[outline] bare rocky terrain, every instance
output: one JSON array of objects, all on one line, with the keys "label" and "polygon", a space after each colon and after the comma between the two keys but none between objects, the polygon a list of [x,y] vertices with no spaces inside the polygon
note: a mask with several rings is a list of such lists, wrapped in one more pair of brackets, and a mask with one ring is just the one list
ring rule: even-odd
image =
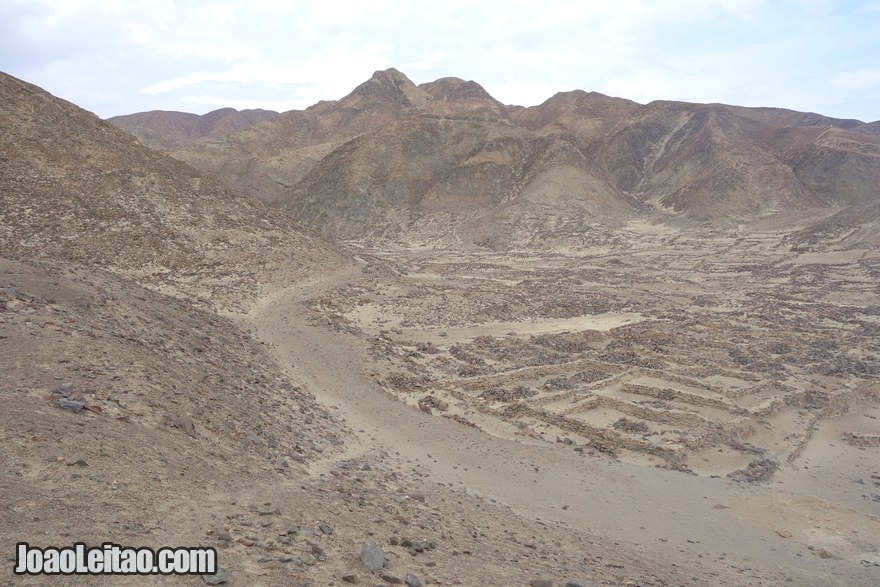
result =
[{"label": "bare rocky terrain", "polygon": [[113,117],[107,120],[135,137],[151,148],[163,150],[182,149],[201,142],[220,139],[230,134],[259,123],[274,119],[279,113],[270,110],[256,109],[238,111],[232,108],[223,108],[201,115],[171,111],[153,111]]},{"label": "bare rocky terrain", "polygon": [[[876,126],[772,109],[636,103],[580,92],[557,96],[534,110],[501,105],[474,83],[451,78],[416,87],[395,71],[380,73],[345,99],[284,115],[190,150],[227,161],[219,179],[142,145],[109,124],[18,79],[0,76],[0,381],[3,394],[0,493],[0,536],[9,557],[17,540],[39,544],[209,545],[217,547],[223,576],[148,578],[153,584],[328,585],[874,585],[880,582],[880,259],[876,245],[876,193],[865,187],[878,171],[872,148]],[[795,146],[804,170],[830,156],[830,175],[793,171],[781,179],[740,144],[732,160],[723,129],[747,127],[770,144]],[[656,131],[655,171],[621,199],[624,153],[609,145],[638,144],[616,121],[623,116]],[[230,188],[294,168],[304,172],[284,206],[269,208]],[[465,153],[477,167],[519,169],[510,153],[529,158],[534,172],[505,204],[490,173],[482,184],[460,169]],[[712,195],[713,171],[729,165],[755,184]],[[314,196],[316,215],[296,213],[316,229],[352,237],[332,245],[285,212]],[[701,213],[736,216],[760,195],[759,184],[780,198],[732,223],[702,219]],[[437,173],[448,179],[423,192],[436,213],[411,215],[412,186],[427,187]],[[672,170],[694,166],[707,183],[684,196]],[[2,584],[59,584],[57,577],[14,577],[10,560],[0,573]],[[587,159],[572,158],[571,143],[613,135]],[[77,578],[75,584],[144,584],[144,577]],[[466,207],[471,184],[494,203]],[[292,150],[277,149],[274,172],[260,167],[283,137]],[[688,153],[712,155],[698,166]]]},{"label": "bare rocky terrain", "polygon": [[476,82],[447,77],[417,86],[396,69],[381,71],[339,100],[321,102],[305,110],[288,112],[215,141],[172,151],[172,155],[214,175],[236,189],[287,210],[314,229],[335,240],[364,240],[368,245],[457,247],[470,244],[501,251],[513,248],[589,247],[633,218],[681,226],[705,225],[731,229],[777,216],[810,213],[816,219],[875,202],[880,181],[880,125],[780,109],[659,101],[645,105],[584,90],[559,93],[540,105],[528,108],[500,104]]}]

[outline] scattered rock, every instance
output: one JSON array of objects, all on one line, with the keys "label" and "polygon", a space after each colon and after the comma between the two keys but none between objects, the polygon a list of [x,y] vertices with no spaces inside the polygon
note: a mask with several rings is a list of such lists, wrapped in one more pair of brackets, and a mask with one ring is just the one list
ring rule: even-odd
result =
[{"label": "scattered rock", "polygon": [[778,463],[766,458],[760,458],[749,463],[746,469],[739,469],[728,474],[727,477],[739,482],[745,481],[754,483],[769,480],[779,467]]},{"label": "scattered rock", "polygon": [[378,570],[384,567],[385,557],[384,552],[373,539],[369,539],[362,548],[360,554],[360,559],[362,563],[367,569],[374,570]]},{"label": "scattered rock", "polygon": [[444,400],[442,400],[432,395],[428,395],[418,400],[418,407],[424,412],[430,414],[432,413],[432,409],[436,409],[440,411],[447,411],[449,408],[449,404]]},{"label": "scattered rock", "polygon": [[411,574],[407,573],[405,576],[404,583],[409,587],[422,587],[422,583],[419,578]]},{"label": "scattered rock", "polygon": [[57,389],[57,393],[59,393],[62,397],[69,398],[73,391],[73,383],[67,382],[59,385]]},{"label": "scattered rock", "polygon": [[186,434],[194,438],[196,437],[195,427],[192,419],[188,417],[182,417],[178,418],[169,415],[164,418],[163,423],[167,426],[177,428]]},{"label": "scattered rock", "polygon": [[252,539],[243,537],[238,540],[238,542],[244,546],[248,547],[252,547],[255,545],[255,541]]},{"label": "scattered rock", "polygon": [[209,585],[218,585],[227,583],[228,579],[227,573],[222,568],[218,567],[214,574],[202,574],[202,577],[205,583]]},{"label": "scattered rock", "polygon": [[228,531],[223,528],[215,528],[212,532],[213,535],[218,541],[227,545],[232,542],[232,538]]},{"label": "scattered rock", "polygon": [[83,401],[64,398],[60,398],[58,401],[58,405],[63,409],[67,409],[76,412],[80,412],[85,406],[85,402]]},{"label": "scattered rock", "polygon": [[402,583],[401,579],[392,575],[388,574],[383,574],[379,576],[382,580],[389,584],[397,585]]},{"label": "scattered rock", "polygon": [[790,531],[781,529],[776,529],[775,532],[777,535],[783,538],[791,538],[793,534]]},{"label": "scattered rock", "polygon": [[342,581],[348,583],[353,584],[357,583],[358,579],[356,574],[352,571],[349,571],[341,577]]},{"label": "scattered rock", "polygon": [[325,523],[322,523],[318,524],[318,529],[324,534],[325,534],[329,535],[333,533],[333,528],[329,525]]},{"label": "scattered rock", "polygon": [[638,420],[632,420],[626,417],[622,417],[615,421],[612,425],[614,429],[621,430],[627,432],[639,434],[645,434],[651,431],[648,426],[644,421]]},{"label": "scattered rock", "polygon": [[552,580],[546,579],[533,579],[530,583],[531,587],[553,587],[553,583]]},{"label": "scattered rock", "polygon": [[595,587],[595,583],[590,582],[582,579],[576,578],[572,578],[574,579],[569,579],[566,583],[565,587]]}]

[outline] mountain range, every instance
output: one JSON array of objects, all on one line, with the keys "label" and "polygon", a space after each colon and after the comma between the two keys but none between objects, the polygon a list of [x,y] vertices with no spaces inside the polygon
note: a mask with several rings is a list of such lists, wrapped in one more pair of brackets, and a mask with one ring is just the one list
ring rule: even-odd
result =
[{"label": "mountain range", "polygon": [[[808,212],[819,219],[855,205],[873,211],[880,183],[880,122],[867,123],[781,109],[660,101],[645,104],[580,90],[558,93],[537,107],[505,106],[475,82],[448,77],[415,86],[401,71],[381,70],[340,100],[321,102],[307,109],[290,111],[211,140],[207,134],[169,154],[220,179],[235,189],[287,211],[331,239],[380,239],[408,244],[474,244],[495,247],[579,242],[635,218],[689,225],[736,226],[779,213]],[[175,112],[110,119],[139,136],[151,136],[153,144],[173,144]]]},{"label": "mountain range", "polygon": [[278,113],[270,110],[254,109],[238,111],[232,108],[222,108],[202,115],[182,112],[152,111],[114,117],[107,120],[140,139],[144,144],[154,149],[167,150],[183,148],[204,140],[220,139],[227,135],[257,123],[266,121],[276,117]]}]

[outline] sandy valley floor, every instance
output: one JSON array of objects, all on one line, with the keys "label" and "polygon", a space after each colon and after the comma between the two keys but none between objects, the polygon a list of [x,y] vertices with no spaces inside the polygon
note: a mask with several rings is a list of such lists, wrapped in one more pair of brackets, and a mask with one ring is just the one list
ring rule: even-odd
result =
[{"label": "sandy valley floor", "polygon": [[320,401],[334,408],[358,436],[346,449],[352,457],[383,450],[400,467],[414,467],[436,483],[509,507],[526,519],[566,525],[598,542],[717,577],[713,581],[735,584],[872,584],[880,579],[880,458],[880,386],[880,303],[877,279],[880,257],[864,250],[826,259],[800,258],[759,233],[723,241],[632,231],[623,247],[548,255],[420,250],[362,250],[361,267],[345,269],[321,282],[269,293],[247,318],[275,355]]},{"label": "sandy valley floor", "polygon": [[[411,575],[425,585],[604,585],[880,585],[880,256],[867,250],[812,256],[790,251],[774,236],[757,233],[707,238],[633,225],[611,246],[545,253],[353,248],[357,261],[306,280],[263,279],[257,297],[237,296],[219,314],[107,273],[7,262],[0,265],[0,334],[7,366],[1,380],[10,394],[3,413],[0,539],[6,544],[113,540],[124,545],[215,545],[230,585],[393,585]],[[383,570],[367,571],[357,556],[369,537],[385,550]],[[74,395],[91,407],[76,413],[58,407],[57,385],[74,381]],[[53,584],[51,578],[15,578],[5,564],[0,584]],[[81,578],[85,584],[144,584],[144,577]],[[149,584],[203,585],[201,576],[148,579]]]}]

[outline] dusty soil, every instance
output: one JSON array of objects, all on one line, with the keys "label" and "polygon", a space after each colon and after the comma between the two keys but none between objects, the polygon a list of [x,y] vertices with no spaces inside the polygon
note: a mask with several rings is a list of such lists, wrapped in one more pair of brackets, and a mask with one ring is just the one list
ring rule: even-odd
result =
[{"label": "dusty soil", "polygon": [[[424,250],[362,250],[363,272],[345,272],[316,287],[275,293],[252,313],[259,334],[320,400],[337,406],[366,446],[389,446],[434,478],[508,505],[524,517],[565,523],[605,545],[617,542],[684,567],[718,574],[711,582],[770,584],[782,582],[870,584],[876,580],[880,503],[876,447],[878,435],[878,291],[875,279],[880,259],[871,251],[851,251],[826,258],[799,255],[779,246],[778,237],[761,233],[724,238],[646,231],[636,224],[616,248],[546,256]],[[383,273],[370,260],[383,260],[395,270]],[[297,299],[307,299],[308,313],[295,309]]]},{"label": "dusty soil", "polygon": [[[548,255],[425,250],[355,250],[357,264],[336,266],[305,280],[260,279],[256,296],[243,296],[213,312],[189,301],[180,289],[170,298],[156,282],[148,290],[112,273],[63,265],[3,262],[0,334],[5,360],[2,459],[2,538],[8,552],[18,539],[44,545],[112,540],[124,545],[216,545],[230,585],[343,585],[345,575],[362,585],[393,584],[411,574],[427,585],[529,585],[534,579],[602,585],[872,585],[880,581],[880,500],[878,372],[878,257],[868,250],[805,258],[778,246],[776,237],[758,234],[714,240],[633,226],[616,247]],[[357,555],[370,537],[385,550],[386,566],[379,573],[365,569]],[[69,381],[90,410],[61,410],[58,385]],[[5,584],[56,584],[57,580],[12,577],[10,560],[0,576]],[[77,584],[145,584],[142,578],[79,578]],[[149,580],[154,584],[204,585],[200,576]]]}]

